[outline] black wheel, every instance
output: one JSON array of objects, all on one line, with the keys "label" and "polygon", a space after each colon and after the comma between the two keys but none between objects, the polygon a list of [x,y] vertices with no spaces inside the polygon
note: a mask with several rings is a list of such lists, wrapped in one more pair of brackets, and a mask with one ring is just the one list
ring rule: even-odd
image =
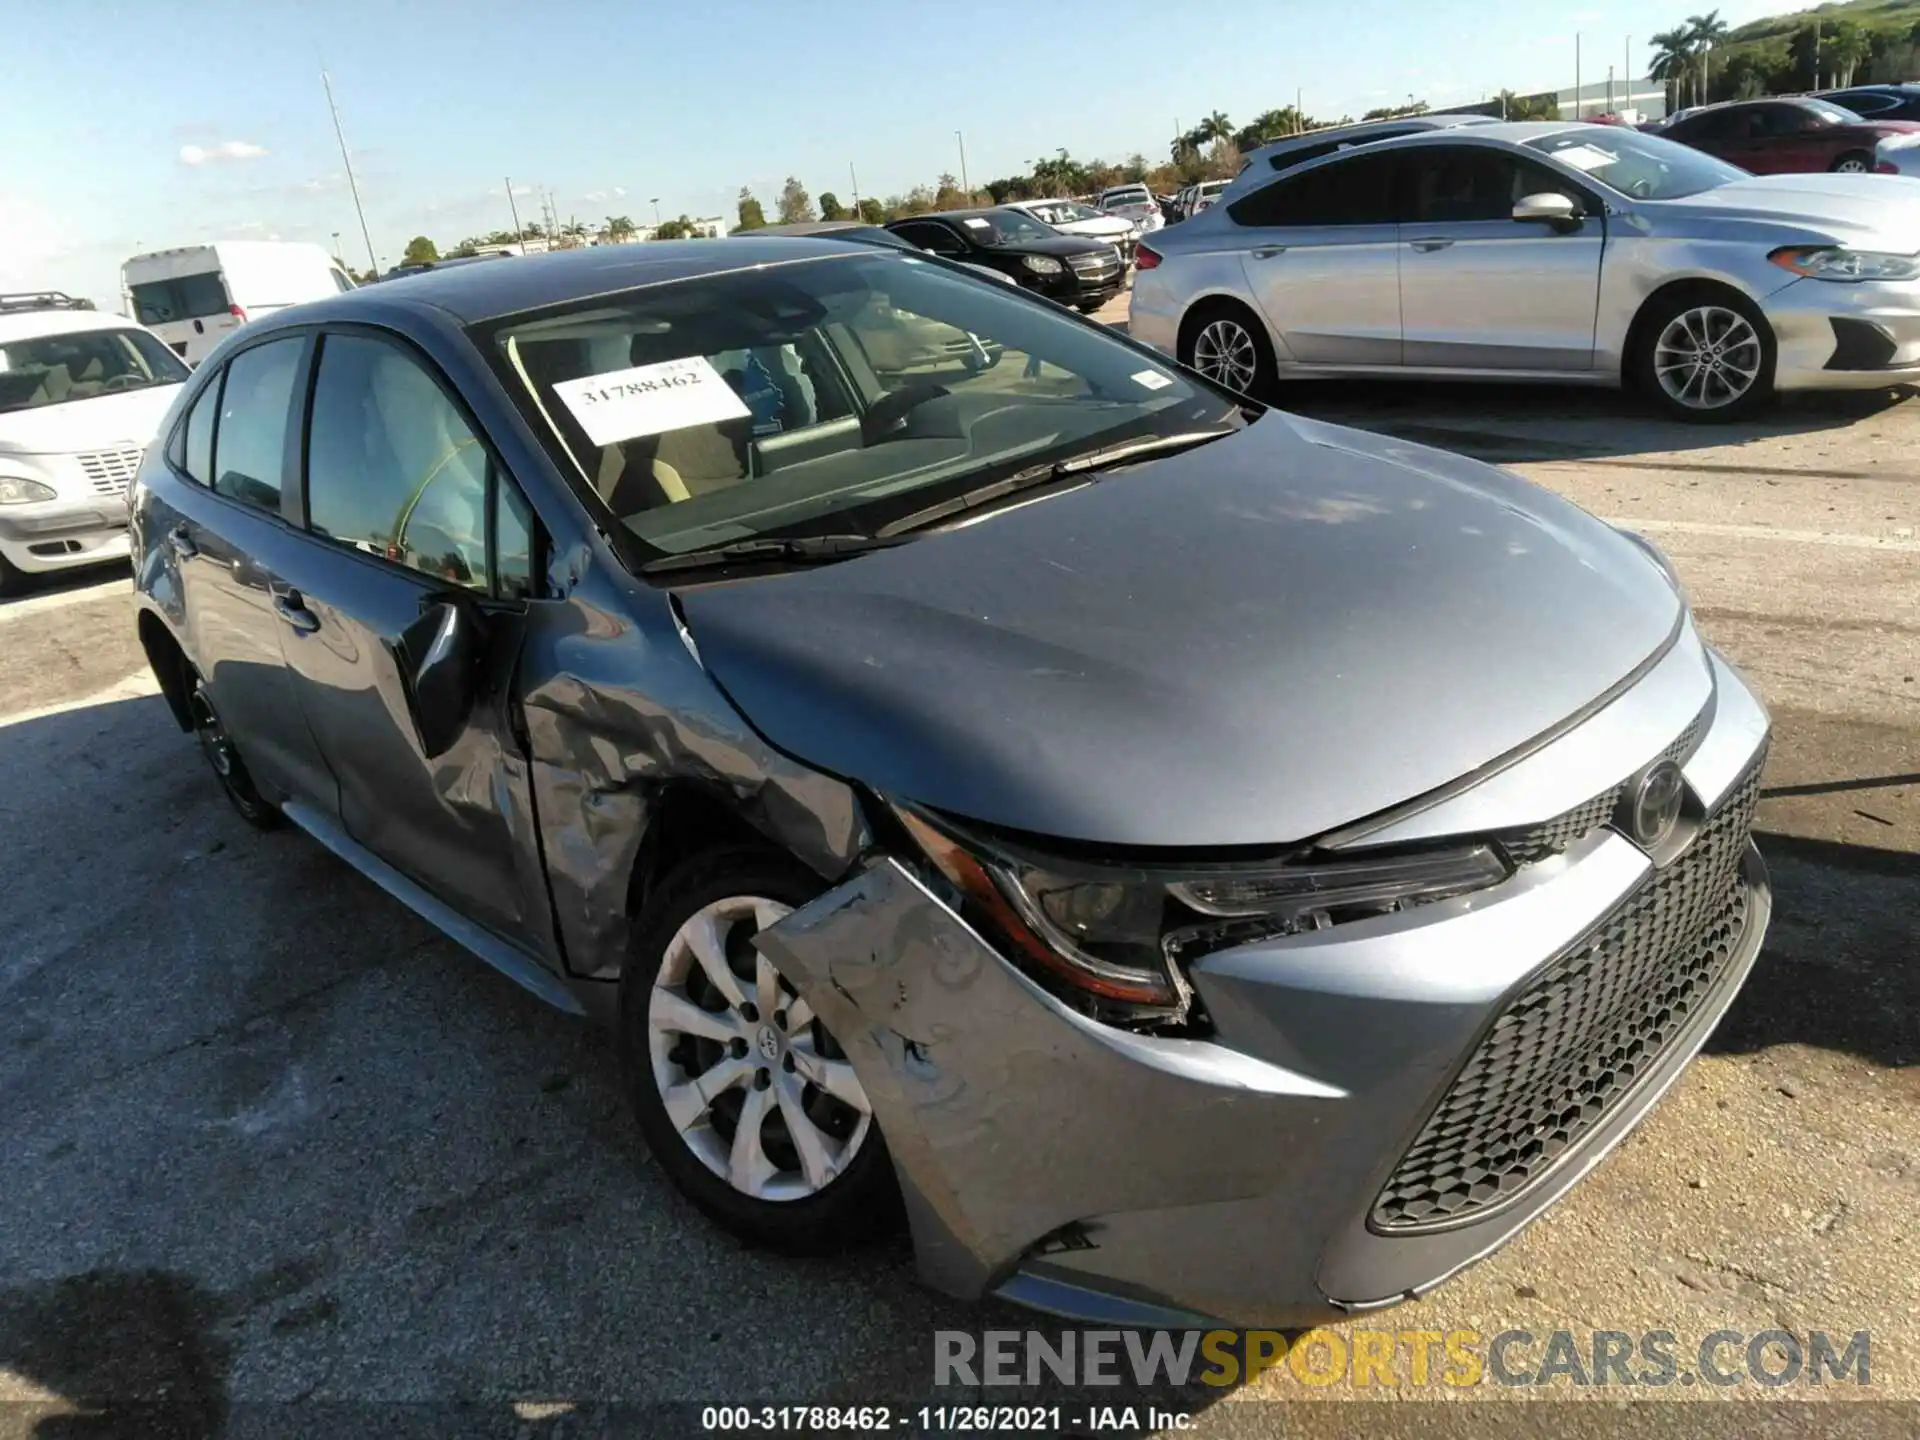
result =
[{"label": "black wheel", "polygon": [[1831,173],[1871,173],[1874,167],[1874,158],[1871,153],[1864,151],[1852,151],[1844,153],[1835,159],[1830,168]]},{"label": "black wheel", "polygon": [[1105,302],[1100,300],[1095,302],[1085,302],[1077,303],[1076,307],[1082,314],[1091,315],[1098,311]]},{"label": "black wheel", "polygon": [[27,588],[28,580],[27,574],[12,564],[4,555],[0,553],[0,597],[11,597],[21,594]]},{"label": "black wheel", "polygon": [[1773,395],[1777,345],[1769,323],[1756,307],[1736,291],[1717,286],[1686,289],[1654,300],[1638,322],[1629,359],[1629,378],[1643,393],[1670,415],[1695,423],[1723,423],[1747,418],[1769,403]]},{"label": "black wheel", "polygon": [[1197,307],[1184,320],[1179,338],[1179,357],[1183,363],[1231,390],[1263,400],[1270,398],[1278,381],[1274,357],[1262,323],[1241,304],[1216,300]]},{"label": "black wheel", "polygon": [[260,795],[237,749],[215,709],[203,678],[192,674],[189,703],[196,739],[228,798],[243,819],[255,827],[264,830],[275,828],[284,821],[280,811]]},{"label": "black wheel", "polygon": [[891,1163],[862,1085],[833,1036],[752,944],[752,937],[818,895],[820,882],[796,862],[768,852],[734,847],[691,860],[665,878],[638,919],[621,986],[619,1047],[625,1080],[637,1122],[653,1154],[680,1191],[721,1226],[752,1243],[790,1253],[826,1253],[890,1229],[901,1213]]}]

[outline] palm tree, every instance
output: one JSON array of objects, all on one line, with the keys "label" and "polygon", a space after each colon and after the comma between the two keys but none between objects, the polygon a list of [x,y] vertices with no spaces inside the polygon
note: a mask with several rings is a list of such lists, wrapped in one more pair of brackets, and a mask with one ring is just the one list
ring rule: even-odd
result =
[{"label": "palm tree", "polygon": [[1195,132],[1200,138],[1202,144],[1220,140],[1232,139],[1233,127],[1227,115],[1222,111],[1216,110],[1204,119]]},{"label": "palm tree", "polygon": [[1649,37],[1654,51],[1648,75],[1663,82],[1668,91],[1668,110],[1677,110],[1685,103],[1685,84],[1693,70],[1695,62],[1690,31],[1683,27],[1678,27]]},{"label": "palm tree", "polygon": [[1859,26],[1847,21],[1841,21],[1835,25],[1830,37],[1823,48],[1836,85],[1843,88],[1852,85],[1855,68],[1870,56],[1871,50],[1870,37]]},{"label": "palm tree", "polygon": [[631,218],[624,215],[606,217],[602,232],[608,240],[618,243],[624,242],[634,234],[637,228]]},{"label": "palm tree", "polygon": [[1724,42],[1730,34],[1730,27],[1720,19],[1718,11],[1714,10],[1701,15],[1689,17],[1686,23],[1686,32],[1692,49],[1699,55],[1698,98],[1702,104],[1709,102],[1710,54],[1713,47]]},{"label": "palm tree", "polygon": [[1200,130],[1196,129],[1181,134],[1174,139],[1171,146],[1171,158],[1176,165],[1185,163],[1196,156],[1203,142]]}]

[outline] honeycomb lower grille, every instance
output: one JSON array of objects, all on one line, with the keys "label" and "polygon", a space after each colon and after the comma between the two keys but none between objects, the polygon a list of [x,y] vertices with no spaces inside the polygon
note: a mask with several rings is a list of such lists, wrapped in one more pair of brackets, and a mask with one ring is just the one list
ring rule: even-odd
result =
[{"label": "honeycomb lower grille", "polygon": [[1410,1148],[1375,1203],[1370,1223],[1380,1232],[1425,1229],[1466,1220],[1489,1205],[1507,1200],[1538,1178],[1635,1087],[1705,1004],[1747,928],[1750,896],[1739,872],[1758,799],[1762,756],[1685,853],[1634,893],[1583,942],[1545,967],[1506,1005]]}]

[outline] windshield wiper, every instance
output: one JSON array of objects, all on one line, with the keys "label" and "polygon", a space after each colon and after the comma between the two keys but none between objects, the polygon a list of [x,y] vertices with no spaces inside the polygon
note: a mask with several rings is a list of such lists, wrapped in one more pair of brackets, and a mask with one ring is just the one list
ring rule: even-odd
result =
[{"label": "windshield wiper", "polygon": [[939,501],[886,524],[876,531],[876,538],[894,538],[991,503],[1018,491],[1121,465],[1146,456],[1191,448],[1237,432],[1233,429],[1189,432],[1122,442],[1070,458],[1032,467]]},{"label": "windshield wiper", "polygon": [[900,543],[903,537],[847,533],[785,537],[764,537],[745,539],[709,548],[671,555],[646,562],[640,567],[643,573],[652,574],[706,568],[732,563],[795,561],[828,561]]}]

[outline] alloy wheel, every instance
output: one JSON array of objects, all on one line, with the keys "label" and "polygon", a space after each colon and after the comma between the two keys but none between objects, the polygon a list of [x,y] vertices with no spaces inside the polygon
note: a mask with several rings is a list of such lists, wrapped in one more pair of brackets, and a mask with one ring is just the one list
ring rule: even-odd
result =
[{"label": "alloy wheel", "polygon": [[1232,319],[1220,318],[1206,324],[1195,339],[1192,362],[1195,369],[1208,378],[1244,394],[1250,392],[1256,378],[1258,360],[1254,340],[1243,325]]},{"label": "alloy wheel", "polygon": [[234,778],[235,762],[234,749],[221,721],[202,687],[197,686],[190,699],[190,708],[194,723],[195,736],[214,771],[222,781],[231,784]]},{"label": "alloy wheel", "polygon": [[652,1074],[667,1116],[681,1140],[708,1170],[751,1199],[780,1202],[804,1199],[825,1190],[853,1162],[872,1128],[871,1106],[844,1053],[807,1005],[752,946],[752,936],[789,915],[790,907],[764,897],[740,896],[718,900],[698,910],[673,934],[649,995],[647,1032]]},{"label": "alloy wheel", "polygon": [[1835,173],[1866,173],[1869,167],[1866,161],[1857,156],[1843,158],[1835,164],[1833,168]]},{"label": "alloy wheel", "polygon": [[1761,341],[1751,322],[1741,313],[1723,306],[1705,305],[1682,311],[1668,322],[1656,340],[1653,359],[1655,375],[1662,389],[1673,400],[1689,409],[1715,410],[1737,402],[1755,386],[1765,360]]}]

